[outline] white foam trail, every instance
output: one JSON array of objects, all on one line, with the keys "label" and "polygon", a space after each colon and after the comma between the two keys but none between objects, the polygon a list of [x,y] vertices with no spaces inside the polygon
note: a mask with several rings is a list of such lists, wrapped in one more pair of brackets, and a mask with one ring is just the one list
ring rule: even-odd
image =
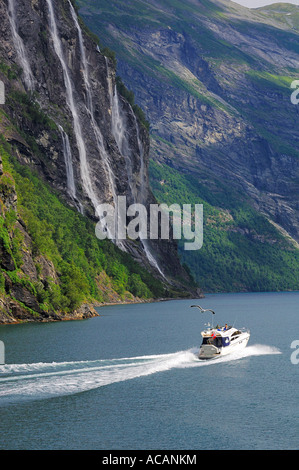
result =
[{"label": "white foam trail", "polygon": [[258,344],[250,346],[249,346],[244,349],[241,353],[242,357],[256,356],[265,355],[281,354],[281,352],[278,348],[266,345]]},{"label": "white foam trail", "polygon": [[221,363],[239,360],[246,357],[273,354],[280,354],[279,350],[270,346],[260,345],[253,345],[236,354],[228,355],[215,360],[201,361],[197,357],[198,349],[192,349],[168,354],[141,356],[126,358],[103,360],[54,363],[42,363],[6,365],[0,367],[0,404],[29,400],[34,400],[79,393],[115,383],[129,380],[177,368],[190,368],[214,365]]}]

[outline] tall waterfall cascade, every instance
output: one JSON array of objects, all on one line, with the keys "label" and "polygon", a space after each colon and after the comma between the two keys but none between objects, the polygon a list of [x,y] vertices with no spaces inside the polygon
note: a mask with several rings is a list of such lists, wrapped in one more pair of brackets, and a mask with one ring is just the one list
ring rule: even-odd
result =
[{"label": "tall waterfall cascade", "polygon": [[34,90],[34,78],[28,58],[26,54],[24,44],[22,39],[18,32],[17,23],[17,19],[15,7],[15,0],[8,0],[8,14],[15,48],[18,56],[18,60],[23,70],[24,78],[25,85],[28,91]]},{"label": "tall waterfall cascade", "polygon": [[62,126],[58,125],[61,135],[63,146],[63,152],[65,164],[66,171],[67,187],[68,192],[79,212],[83,215],[83,208],[77,196],[76,186],[74,174],[73,163],[72,153],[68,135],[62,127]]},{"label": "tall waterfall cascade", "polygon": [[[106,59],[107,74],[109,97],[110,95],[110,103],[112,119],[112,132],[121,154],[125,160],[127,173],[127,177],[134,203],[138,202],[142,204],[146,202],[147,189],[146,191],[145,173],[144,150],[140,136],[140,132],[138,122],[135,114],[131,106],[129,104],[129,109],[134,121],[137,139],[140,164],[139,176],[140,182],[139,192],[137,192],[137,187],[134,183],[133,174],[133,157],[128,138],[129,134],[127,126],[127,119],[125,114],[122,109],[121,102],[116,85],[113,88],[109,70],[108,60]],[[140,239],[142,245],[147,258],[149,262],[160,274],[164,278],[166,278],[156,259],[152,253],[147,239]]]},{"label": "tall waterfall cascade", "polygon": [[81,176],[84,189],[91,201],[95,209],[100,203],[94,191],[90,175],[87,159],[87,152],[82,133],[82,130],[79,116],[74,97],[74,88],[63,52],[62,43],[58,31],[56,19],[52,0],[46,0],[47,2],[49,14],[49,23],[54,49],[62,67],[64,79],[67,103],[72,115],[75,135],[80,159],[80,164]]},{"label": "tall waterfall cascade", "polygon": [[87,61],[85,49],[82,32],[81,28],[78,22],[77,15],[72,4],[69,0],[69,4],[72,17],[77,30],[79,42],[82,66],[82,70],[84,83],[86,92],[86,106],[90,116],[92,128],[95,136],[98,149],[99,153],[103,160],[107,177],[108,179],[110,190],[112,194],[114,204],[116,204],[117,192],[116,190],[115,177],[109,161],[109,156],[105,148],[103,136],[101,131],[95,119],[94,114],[94,107],[90,81]]},{"label": "tall waterfall cascade", "polygon": [[[110,155],[107,148],[109,144],[104,139],[104,135],[96,118],[95,98],[93,93],[87,52],[81,27],[75,10],[71,1],[67,2],[73,23],[77,34],[80,57],[80,69],[84,91],[85,103],[78,99],[78,86],[75,80],[75,76],[69,63],[68,51],[61,34],[61,24],[56,10],[57,5],[54,0],[45,0],[46,9],[45,16],[49,30],[49,35],[51,46],[59,61],[63,77],[65,101],[68,109],[79,159],[81,182],[76,181],[73,156],[69,136],[60,123],[56,123],[60,133],[64,160],[67,192],[79,212],[83,213],[83,209],[78,192],[81,187],[84,194],[90,200],[97,218],[97,208],[100,204],[112,201],[116,208],[118,200],[117,178],[114,173]],[[137,203],[146,204],[148,193],[146,178],[146,166],[144,157],[145,153],[136,116],[130,104],[124,102],[119,94],[115,81],[112,76],[107,57],[105,57],[107,73],[108,97],[110,101],[110,131],[120,155],[123,159],[126,183],[125,188],[129,203]],[[17,0],[8,0],[8,15],[13,42],[17,56],[17,60],[23,71],[23,82],[27,91],[32,91],[37,88],[37,81],[31,68],[24,42],[18,31]],[[84,134],[84,128],[85,122],[81,116],[88,117],[94,141],[94,148],[98,154],[98,159],[97,163],[102,171],[104,186],[110,200],[104,200],[104,193],[99,190],[93,177],[96,171],[94,158],[92,168],[90,157],[91,153],[87,144],[88,138]],[[161,275],[165,277],[153,253],[148,240],[140,240],[143,250],[149,262]],[[126,250],[125,243],[118,241],[116,236],[115,242],[121,249]]]},{"label": "tall waterfall cascade", "polygon": [[136,185],[134,184],[133,175],[132,152],[129,142],[127,125],[125,113],[122,111],[121,104],[116,85],[115,84],[114,91],[112,102],[112,132],[118,146],[120,154],[122,155],[125,161],[128,182],[130,187],[132,197],[134,202],[137,202],[137,196]]},{"label": "tall waterfall cascade", "polygon": [[72,199],[77,199],[76,188],[74,176],[72,157],[71,149],[69,140],[68,136],[62,127],[62,126],[58,125],[61,134],[63,145],[63,151],[65,163],[66,170],[67,184],[68,191]]}]

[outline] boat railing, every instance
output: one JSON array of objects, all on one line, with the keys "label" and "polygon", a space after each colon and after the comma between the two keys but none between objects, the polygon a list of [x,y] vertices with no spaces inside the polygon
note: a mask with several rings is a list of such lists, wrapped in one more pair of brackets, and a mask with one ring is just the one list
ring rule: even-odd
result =
[{"label": "boat railing", "polygon": [[250,333],[250,329],[246,327],[243,327],[239,329],[242,333]]}]

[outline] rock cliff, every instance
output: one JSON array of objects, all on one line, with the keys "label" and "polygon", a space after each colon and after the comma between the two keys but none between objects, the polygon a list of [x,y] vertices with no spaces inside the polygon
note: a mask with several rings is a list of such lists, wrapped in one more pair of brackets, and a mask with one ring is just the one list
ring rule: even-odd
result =
[{"label": "rock cliff", "polygon": [[[137,117],[132,106],[121,94],[117,85],[113,60],[101,52],[94,37],[78,17],[73,3],[68,0],[0,0],[0,78],[5,84],[6,102],[1,108],[0,130],[3,146],[7,141],[12,153],[20,164],[35,172],[71,207],[94,222],[98,220],[96,209],[100,203],[116,204],[117,196],[126,196],[128,204],[141,201],[146,206],[155,201],[148,184],[149,135],[144,122]],[[39,260],[32,246],[31,236],[18,211],[16,191],[8,173],[3,173],[1,164],[1,185],[2,223],[7,225],[10,211],[15,214],[14,231],[21,234],[22,258],[19,268],[26,278],[27,282],[14,282],[14,276],[7,273],[16,271],[15,257],[10,255],[15,238],[12,231],[6,230],[11,239],[1,246],[1,278],[5,288],[6,300],[1,300],[1,310],[4,316],[26,319],[26,312],[42,313],[42,318],[47,319],[46,310],[41,312],[35,289],[29,289],[28,279],[35,283],[60,282],[52,262],[41,254]],[[119,248],[130,254],[149,270],[169,289],[179,290],[191,280],[180,264],[175,245],[171,242],[143,243],[126,240]],[[84,305],[71,315],[81,317],[87,316]],[[53,319],[60,317],[54,311],[48,314]],[[21,301],[26,308],[20,307]]]},{"label": "rock cliff", "polygon": [[180,249],[180,255],[205,291],[225,291],[298,289],[299,283],[299,241],[298,206],[299,185],[298,120],[299,106],[291,103],[291,83],[299,77],[298,20],[298,6],[282,4],[251,10],[227,0],[213,0],[176,2],[171,0],[130,1],[125,7],[122,1],[78,0],[81,15],[92,31],[98,34],[103,45],[113,48],[116,52],[119,73],[125,83],[134,91],[137,103],[143,108],[151,124],[151,182],[156,198],[169,203],[201,202],[204,206],[204,243],[202,249],[191,254]]},{"label": "rock cliff", "polygon": [[247,195],[256,209],[284,228],[295,240],[299,240],[298,196],[299,192],[298,127],[298,107],[290,102],[292,80],[298,79],[299,56],[298,43],[298,6],[280,4],[251,11],[228,0],[197,2],[148,1],[146,7],[135,0],[124,11],[122,2],[114,2],[111,7],[105,2],[79,0],[80,13],[92,30],[98,33],[103,43],[114,48],[117,52],[118,70],[125,83],[129,83],[135,93],[137,102],[143,107],[151,123],[151,158],[175,168],[182,172],[195,175],[201,183],[217,191],[217,180],[236,188]]}]

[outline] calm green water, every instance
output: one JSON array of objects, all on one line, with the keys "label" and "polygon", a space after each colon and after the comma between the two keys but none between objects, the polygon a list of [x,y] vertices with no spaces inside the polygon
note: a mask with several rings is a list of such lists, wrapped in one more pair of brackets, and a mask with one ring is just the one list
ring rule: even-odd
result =
[{"label": "calm green water", "polygon": [[200,303],[203,307],[216,309],[215,322],[250,327],[251,336],[248,346],[241,354],[212,361],[199,361],[195,354],[201,342],[200,331],[212,317],[189,307],[194,301],[173,301],[142,305],[105,307],[99,310],[102,316],[91,320],[46,324],[29,324],[0,327],[0,338],[6,345],[6,366],[0,366],[0,449],[72,449],[143,450],[258,449],[299,449],[298,377],[299,365],[291,363],[291,343],[299,338],[299,292],[295,293],[229,294],[207,295]]}]

